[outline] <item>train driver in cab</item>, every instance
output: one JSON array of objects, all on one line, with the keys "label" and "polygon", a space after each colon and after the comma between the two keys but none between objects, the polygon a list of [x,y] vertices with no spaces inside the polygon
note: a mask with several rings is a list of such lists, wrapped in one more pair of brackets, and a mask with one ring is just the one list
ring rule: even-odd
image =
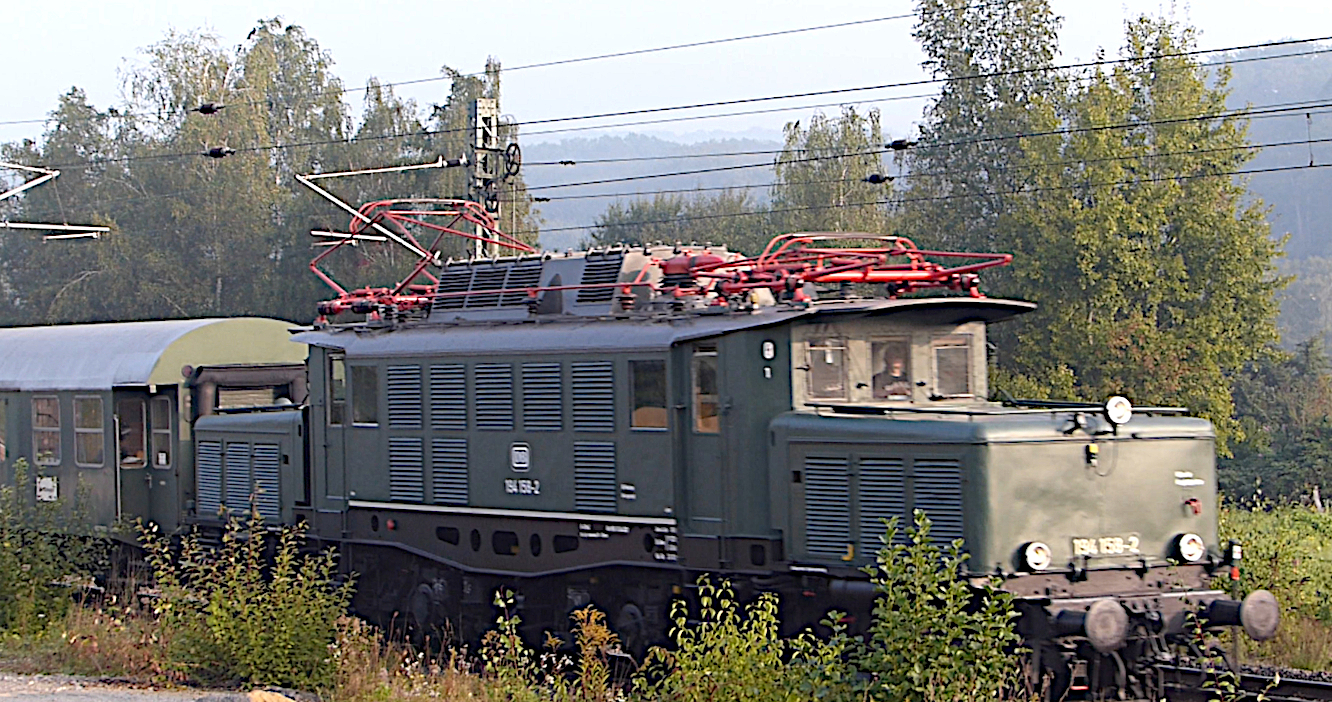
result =
[{"label": "train driver in cab", "polygon": [[876,361],[876,371],[873,377],[873,398],[880,400],[909,400],[911,396],[911,387],[909,369],[909,343],[904,341],[873,342],[874,351],[873,356]]}]

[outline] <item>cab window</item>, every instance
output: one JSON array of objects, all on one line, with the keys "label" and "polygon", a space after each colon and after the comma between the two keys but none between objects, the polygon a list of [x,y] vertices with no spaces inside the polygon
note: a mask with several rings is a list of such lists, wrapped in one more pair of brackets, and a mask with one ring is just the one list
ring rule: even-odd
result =
[{"label": "cab window", "polygon": [[693,354],[692,368],[693,374],[693,396],[694,430],[699,433],[719,433],[719,412],[717,351],[715,347],[702,346],[696,349]]},{"label": "cab window", "polygon": [[808,343],[807,360],[808,396],[813,399],[847,399],[846,364],[846,343],[842,340],[837,338],[814,339]]},{"label": "cab window", "polygon": [[344,358],[340,355],[329,356],[328,363],[327,392],[328,422],[330,426],[340,426],[345,424],[346,404],[346,370]]},{"label": "cab window", "polygon": [[952,334],[934,339],[932,345],[933,349],[935,377],[934,394],[945,397],[972,396],[972,380],[970,376],[971,365],[971,334]]},{"label": "cab window", "polygon": [[874,367],[872,395],[874,399],[887,400],[911,400],[910,345],[908,338],[877,340],[871,342],[871,353]]}]

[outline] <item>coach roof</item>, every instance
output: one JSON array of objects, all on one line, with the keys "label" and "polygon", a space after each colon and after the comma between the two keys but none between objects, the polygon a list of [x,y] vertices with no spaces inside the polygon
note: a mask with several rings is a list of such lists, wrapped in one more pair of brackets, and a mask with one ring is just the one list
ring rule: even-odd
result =
[{"label": "coach roof", "polygon": [[0,328],[0,390],[38,391],[71,390],[105,390],[115,387],[182,383],[182,366],[214,365],[244,363],[303,362],[306,356],[305,345],[292,343],[288,322],[262,318],[200,319]]}]

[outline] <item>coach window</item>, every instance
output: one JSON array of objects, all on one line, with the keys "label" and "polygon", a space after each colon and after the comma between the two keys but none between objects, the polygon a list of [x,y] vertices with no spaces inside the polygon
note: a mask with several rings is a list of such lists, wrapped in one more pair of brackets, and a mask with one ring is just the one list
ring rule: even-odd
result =
[{"label": "coach window", "polygon": [[34,459],[36,463],[44,465],[58,465],[61,461],[61,435],[59,401],[56,396],[39,396],[32,399]]},{"label": "coach window", "polygon": [[692,363],[693,377],[693,394],[694,430],[699,433],[719,433],[718,363],[718,354],[715,346],[700,346],[694,350]]},{"label": "coach window", "polygon": [[632,394],[632,402],[631,427],[637,429],[664,429],[668,428],[666,396],[666,369],[664,360],[630,360],[629,365]]},{"label": "coach window", "polygon": [[378,425],[378,381],[377,368],[373,366],[351,366],[351,373],[353,413],[352,420],[354,425]]},{"label": "coach window", "polygon": [[123,398],[118,401],[116,407],[119,429],[119,461],[122,468],[141,468],[146,466],[146,434],[145,401],[140,398]]},{"label": "coach window", "polygon": [[846,346],[843,340],[835,338],[813,339],[808,344],[807,360],[808,396],[813,399],[846,399]]},{"label": "coach window", "polygon": [[104,424],[103,401],[102,397],[74,397],[75,463],[84,467],[100,467],[104,465]]},{"label": "coach window", "polygon": [[328,423],[334,426],[340,426],[345,423],[346,403],[346,371],[344,358],[340,355],[330,355],[328,361],[327,393]]},{"label": "coach window", "polygon": [[152,448],[152,466],[159,469],[169,469],[172,463],[171,430],[171,406],[169,397],[157,397],[152,400],[151,406]]},{"label": "coach window", "polygon": [[971,334],[952,334],[935,338],[932,343],[935,369],[935,395],[945,397],[963,397],[972,395],[970,372],[971,368]]}]

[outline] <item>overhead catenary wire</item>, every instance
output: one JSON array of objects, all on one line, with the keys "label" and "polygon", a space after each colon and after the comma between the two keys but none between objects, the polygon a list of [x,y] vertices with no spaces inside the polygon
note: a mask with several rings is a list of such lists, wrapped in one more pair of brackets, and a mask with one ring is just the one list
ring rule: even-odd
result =
[{"label": "overhead catenary wire", "polygon": [[[874,85],[696,103],[681,105],[606,112],[513,122],[511,126],[525,126],[597,119],[773,101],[934,84],[941,84],[1042,72],[1083,68],[1256,49],[1307,44],[1332,40],[1332,35],[1303,39],[1291,39],[1274,42],[1156,54],[1142,56],[987,72],[951,77],[924,79]],[[368,141],[399,139],[465,132],[466,128],[448,128],[346,138],[240,147],[234,147],[236,152],[263,152],[296,148],[346,144]],[[56,164],[57,168],[85,167],[105,163],[126,162],[148,158],[186,158],[202,155],[196,151],[166,154],[98,159],[72,163]],[[1303,52],[1235,59],[1226,63],[1281,59],[1314,54],[1332,53],[1332,46]]]}]

